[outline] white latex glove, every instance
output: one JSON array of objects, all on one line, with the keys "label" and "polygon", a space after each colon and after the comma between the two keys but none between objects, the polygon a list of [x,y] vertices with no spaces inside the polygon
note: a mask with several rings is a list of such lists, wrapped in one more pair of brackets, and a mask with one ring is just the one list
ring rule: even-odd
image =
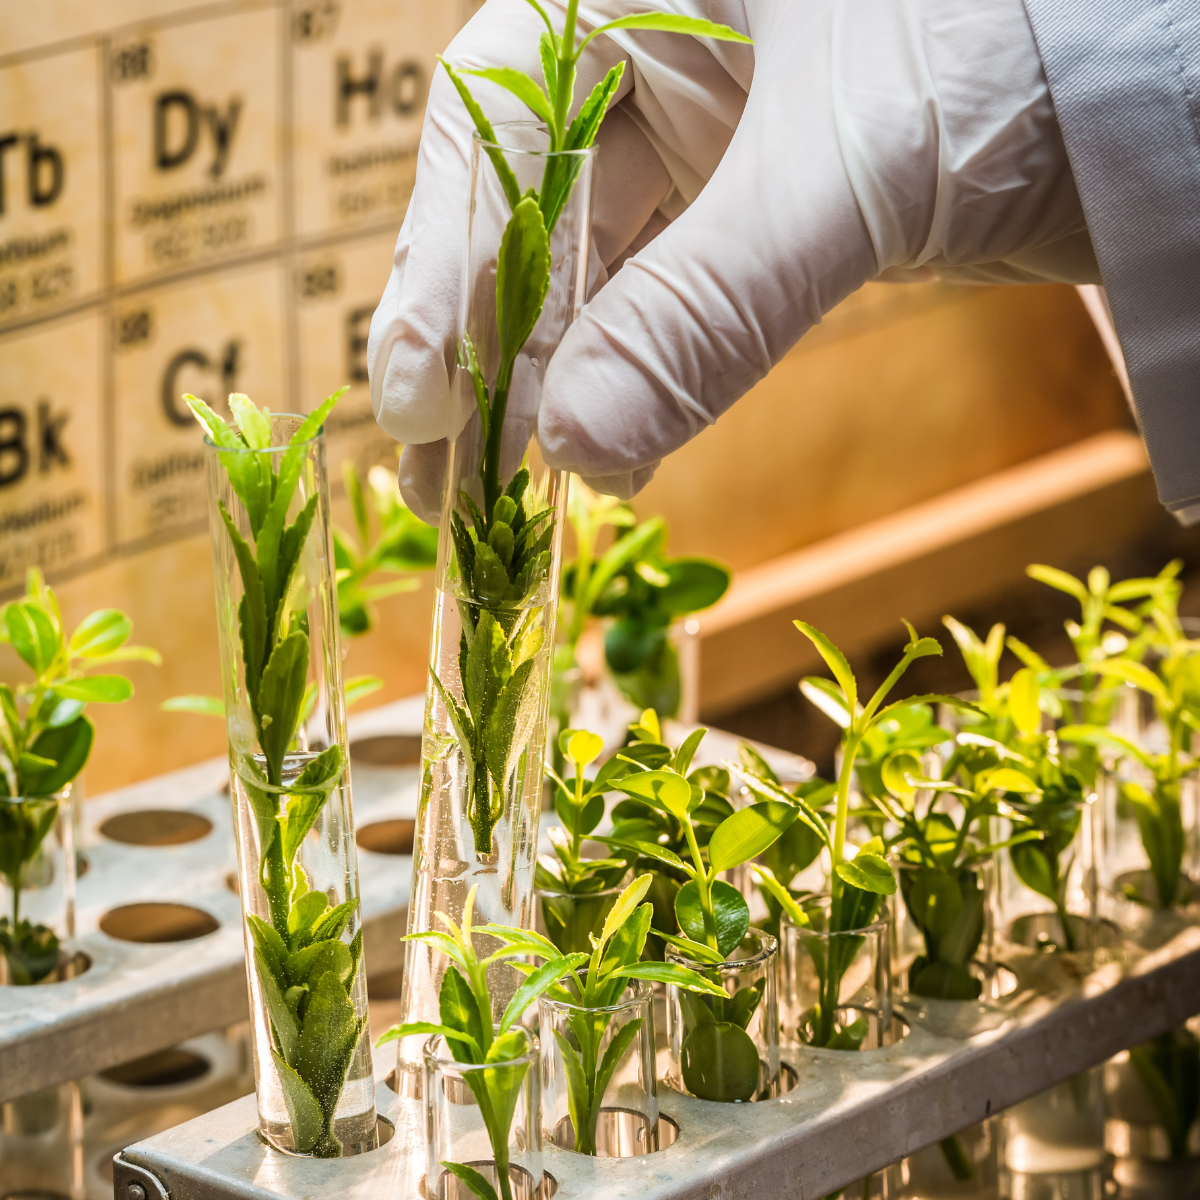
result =
[{"label": "white latex glove", "polygon": [[[754,38],[753,48],[672,35],[622,32],[594,41],[580,66],[579,99],[620,56],[627,62],[621,93],[600,134],[594,229],[593,296],[547,367],[538,438],[548,463],[577,472],[598,489],[628,498],[648,481],[661,458],[703,430],[761,378],[824,313],[872,278],[1098,282],[1099,275],[1034,41],[1020,0],[654,0],[653,7],[721,21]],[[397,243],[393,271],[372,325],[369,354],[374,409],[382,427],[406,445],[399,478],[407,501],[427,520],[437,521],[445,446],[466,419],[451,391],[464,259],[471,122],[441,71],[430,94],[413,198]],[[541,22],[524,0],[489,0],[446,51],[455,66],[510,65],[540,78],[536,47]],[[521,104],[494,84],[470,81],[491,120],[529,119]],[[652,6],[639,0],[584,0],[579,9],[585,27]]]}]

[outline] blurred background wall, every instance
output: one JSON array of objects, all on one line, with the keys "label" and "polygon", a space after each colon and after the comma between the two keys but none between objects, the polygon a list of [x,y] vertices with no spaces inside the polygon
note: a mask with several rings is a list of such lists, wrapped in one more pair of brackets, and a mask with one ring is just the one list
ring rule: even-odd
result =
[{"label": "blurred background wall", "polygon": [[[100,605],[126,608],[138,640],[162,651],[163,667],[132,666],[139,695],[120,711],[95,713],[100,735],[87,779],[93,792],[223,752],[220,722],[159,711],[170,695],[219,692],[200,432],[178,399],[189,390],[219,407],[232,389],[278,409],[306,410],[342,383],[351,385],[329,430],[331,476],[343,460],[394,467],[396,450],[371,419],[364,343],[412,185],[424,100],[436,58],[473,6],[453,0],[264,0],[201,4],[167,0],[9,0],[0,27],[0,592],[16,594],[28,565],[40,565],[57,587],[69,624]],[[710,553],[738,569],[741,604],[709,627],[717,643],[771,611],[760,589],[775,563],[1045,456],[1131,424],[1113,371],[1074,291],[1064,288],[868,287],[832,313],[745,402],[664,465],[635,507],[668,517],[674,553]],[[422,690],[432,596],[427,579],[417,592],[385,601],[377,629],[348,649],[348,674],[369,671],[387,679],[380,701]],[[1160,521],[1139,453],[1133,450],[1121,537]],[[1056,528],[1066,557],[1096,542],[1098,510],[1087,509]],[[713,712],[771,686],[770,672],[710,691]],[[942,565],[923,581],[914,621],[938,611]],[[1007,579],[1024,549],[1020,540],[992,564]],[[729,646],[707,658],[714,672],[733,673]],[[871,604],[894,621],[894,597],[877,588]]]}]

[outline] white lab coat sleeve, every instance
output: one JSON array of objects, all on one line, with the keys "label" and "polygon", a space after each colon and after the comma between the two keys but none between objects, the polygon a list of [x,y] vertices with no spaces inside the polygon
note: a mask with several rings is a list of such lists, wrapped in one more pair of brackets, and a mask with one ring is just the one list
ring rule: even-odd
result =
[{"label": "white lab coat sleeve", "polygon": [[1025,0],[1130,376],[1136,410],[1162,502],[1186,524],[1200,522],[1200,4],[1193,0]]}]

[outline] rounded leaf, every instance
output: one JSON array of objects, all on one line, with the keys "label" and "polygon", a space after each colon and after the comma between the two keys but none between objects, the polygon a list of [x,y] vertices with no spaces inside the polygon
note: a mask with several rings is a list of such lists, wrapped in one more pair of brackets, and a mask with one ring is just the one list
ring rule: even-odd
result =
[{"label": "rounded leaf", "polygon": [[688,1091],[699,1098],[726,1103],[751,1100],[758,1090],[760,1079],[760,1063],[758,1049],[751,1037],[738,1025],[728,1022],[706,1022],[693,1029],[684,1040],[681,1050],[681,1072]]},{"label": "rounded leaf", "polygon": [[581,769],[597,759],[604,748],[603,738],[587,730],[581,730],[572,733],[567,743],[566,750],[567,754]]},{"label": "rounded leaf", "polygon": [[103,609],[88,615],[71,636],[70,647],[72,654],[84,657],[99,657],[119,649],[128,639],[132,631],[132,623],[124,613],[114,609]]},{"label": "rounded leaf", "polygon": [[693,795],[693,788],[686,778],[674,772],[662,770],[640,772],[626,777],[615,785],[618,790],[634,798],[643,800],[665,810],[681,821],[686,817]]},{"label": "rounded leaf", "polygon": [[867,853],[859,853],[854,859],[837,865],[837,874],[845,882],[861,890],[881,895],[890,895],[896,892],[896,881],[891,867],[883,857]]}]

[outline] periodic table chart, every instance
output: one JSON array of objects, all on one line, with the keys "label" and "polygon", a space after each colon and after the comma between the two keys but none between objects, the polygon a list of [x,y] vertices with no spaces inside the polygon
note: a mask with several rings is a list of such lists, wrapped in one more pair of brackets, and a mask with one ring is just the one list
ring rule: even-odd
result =
[{"label": "periodic table chart", "polygon": [[306,410],[343,383],[351,385],[328,426],[331,474],[348,458],[363,468],[395,454],[371,413],[365,358],[367,328],[389,271],[393,242],[412,190],[424,102],[437,58],[474,5],[462,0],[242,0],[202,5],[136,0],[94,6],[82,34],[66,0],[23,0],[45,11],[45,40],[7,54],[0,28],[0,593],[18,589],[30,564],[61,578],[198,533],[206,526],[204,460],[197,426],[179,396],[191,391],[222,410],[229,391],[242,391],[275,409]]}]

